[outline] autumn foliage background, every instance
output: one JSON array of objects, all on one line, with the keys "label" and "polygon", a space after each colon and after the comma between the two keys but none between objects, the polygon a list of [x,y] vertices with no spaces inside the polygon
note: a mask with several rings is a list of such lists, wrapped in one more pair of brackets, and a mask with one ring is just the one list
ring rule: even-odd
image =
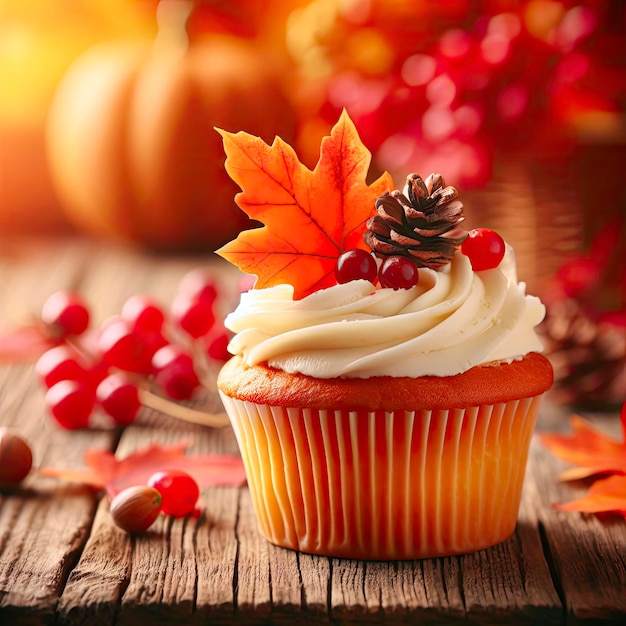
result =
[{"label": "autumn foliage background", "polygon": [[[209,254],[252,224],[233,202],[238,186],[226,175],[221,140],[214,127],[233,132],[244,130],[270,142],[278,133],[310,169],[318,162],[320,142],[346,109],[371,155],[370,181],[388,170],[398,187],[409,173],[438,171],[461,190],[469,227],[485,226],[497,230],[515,247],[519,273],[532,291],[582,302],[582,315],[596,327],[607,321],[620,330],[626,325],[626,226],[626,192],[621,180],[626,148],[626,7],[621,0],[455,0],[434,3],[423,0],[71,0],[0,0],[0,238],[22,233],[48,236],[72,233],[119,239],[160,252],[195,250]],[[583,349],[583,360],[604,360],[603,345]],[[567,357],[581,351],[565,337]]]},{"label": "autumn foliage background", "polygon": [[[600,217],[624,210],[624,192],[614,182],[617,166],[624,154],[625,58],[625,7],[618,0],[525,0],[455,0],[443,3],[417,1],[340,0],[196,0],[186,25],[190,45],[224,36],[243,42],[275,67],[287,100],[280,104],[283,118],[293,118],[292,132],[283,124],[279,129],[304,162],[312,168],[319,154],[319,142],[346,108],[366,145],[373,152],[373,177],[387,170],[402,181],[408,171],[441,171],[464,191],[498,189],[498,185],[533,183],[538,171],[529,165],[540,159],[551,164],[553,201],[565,193],[571,214],[564,233],[552,233],[555,245],[571,249],[588,243],[598,224],[583,223],[586,210]],[[79,227],[87,232],[98,217],[78,221],[52,182],[44,128],[52,98],[65,72],[84,51],[99,42],[115,40],[151,40],[156,38],[158,5],[186,5],[182,0],[33,1],[1,0],[0,13],[0,229],[47,232]],[[276,112],[234,99],[229,107],[247,107],[248,128],[225,128],[253,132],[260,119]],[[500,216],[467,195],[477,221],[498,221]],[[158,247],[184,247],[197,241],[162,242],[138,233],[132,239]],[[197,208],[230,219],[235,209],[223,205]],[[595,202],[593,192],[600,185],[611,195],[611,203]],[[522,238],[520,224],[504,222],[512,241]],[[212,133],[211,115],[197,123],[197,133]],[[529,253],[525,259],[529,275],[539,272]],[[219,241],[206,241],[212,250],[231,237],[226,231]],[[562,189],[571,179],[577,182],[576,195]],[[168,145],[183,160],[188,147]],[[273,132],[264,129],[269,141]]]}]

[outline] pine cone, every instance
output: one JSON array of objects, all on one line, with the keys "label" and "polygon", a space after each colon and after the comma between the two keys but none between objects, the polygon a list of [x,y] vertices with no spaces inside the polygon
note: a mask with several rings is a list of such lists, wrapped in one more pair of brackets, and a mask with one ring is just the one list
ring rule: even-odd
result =
[{"label": "pine cone", "polygon": [[604,321],[597,322],[575,299],[563,299],[549,303],[546,307],[546,317],[540,328],[546,355],[552,363],[555,374],[555,382],[552,394],[553,400],[571,404],[598,408],[618,406],[626,400],[626,338],[623,327]]},{"label": "pine cone", "polygon": [[443,177],[439,174],[430,174],[424,182],[418,174],[409,174],[403,193],[397,190],[383,193],[376,201],[377,215],[369,219],[366,224],[367,230],[364,235],[364,241],[375,253],[379,258],[395,255],[405,256],[411,259],[420,267],[428,267],[438,269],[450,262],[456,249],[466,238],[469,233],[459,225],[465,219],[462,214],[463,204],[457,199],[458,193],[454,187],[445,185]]}]

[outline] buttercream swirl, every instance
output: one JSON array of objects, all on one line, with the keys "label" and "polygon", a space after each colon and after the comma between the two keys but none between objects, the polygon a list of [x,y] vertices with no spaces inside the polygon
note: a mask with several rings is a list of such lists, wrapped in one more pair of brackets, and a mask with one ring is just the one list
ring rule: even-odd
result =
[{"label": "buttercream swirl", "polygon": [[236,334],[228,347],[231,352],[242,356],[248,366],[267,362],[270,366],[291,373],[300,373],[318,378],[367,378],[376,376],[417,377],[426,375],[449,376],[461,373],[476,365],[516,359],[531,351],[541,351],[542,345],[534,329],[544,317],[545,308],[538,298],[525,294],[525,283],[517,281],[513,252],[508,245],[505,257],[497,268],[475,273],[467,257],[458,251],[443,272],[420,267],[418,285],[408,290],[376,287],[366,280],[358,280],[321,290],[300,300],[293,300],[293,287],[285,285],[243,293],[237,309],[226,317],[226,326]]}]

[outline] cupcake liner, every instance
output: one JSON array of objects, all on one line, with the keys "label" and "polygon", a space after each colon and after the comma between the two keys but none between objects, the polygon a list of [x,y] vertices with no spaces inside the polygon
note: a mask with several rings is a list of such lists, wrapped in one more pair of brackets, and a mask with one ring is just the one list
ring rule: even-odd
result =
[{"label": "cupcake liner", "polygon": [[330,556],[378,560],[413,559],[469,552],[497,544],[512,534],[517,518],[530,440],[542,396],[464,409],[376,412],[275,407],[243,401],[221,394],[242,454],[254,507],[262,534],[272,543],[299,551]]}]

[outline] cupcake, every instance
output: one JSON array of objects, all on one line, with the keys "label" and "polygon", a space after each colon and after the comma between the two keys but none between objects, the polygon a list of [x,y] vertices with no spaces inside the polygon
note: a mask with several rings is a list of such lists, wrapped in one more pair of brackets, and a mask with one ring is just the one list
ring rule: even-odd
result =
[{"label": "cupcake", "polygon": [[[240,448],[261,533],[273,544],[309,553],[337,557],[384,560],[411,559],[461,554],[493,546],[511,536],[516,524],[530,440],[543,396],[552,384],[552,370],[534,330],[544,317],[544,306],[517,280],[513,251],[496,233],[483,229],[464,231],[462,204],[441,175],[409,176],[402,191],[394,190],[388,175],[367,186],[368,155],[346,113],[324,141],[319,162],[313,173],[297,163],[292,149],[277,139],[271,147],[248,135],[223,132],[227,170],[244,191],[236,197],[241,208],[266,226],[246,232],[217,252],[259,278],[224,323],[235,334],[228,348],[234,356],[219,373],[218,388]],[[333,244],[313,235],[314,228],[327,233]],[[330,225],[340,223],[343,235],[339,237]]]}]

